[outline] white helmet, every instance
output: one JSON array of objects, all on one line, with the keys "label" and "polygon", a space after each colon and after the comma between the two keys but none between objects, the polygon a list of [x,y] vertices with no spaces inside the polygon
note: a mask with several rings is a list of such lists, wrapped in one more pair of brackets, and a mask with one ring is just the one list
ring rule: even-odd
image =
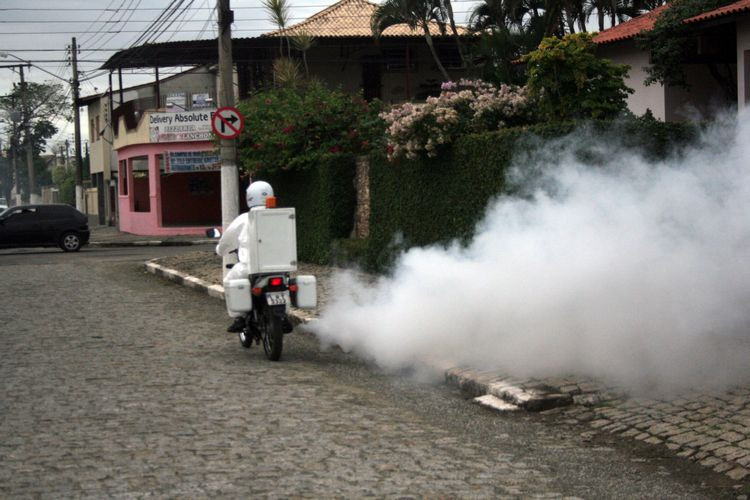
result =
[{"label": "white helmet", "polygon": [[246,191],[246,200],[249,209],[255,206],[265,206],[267,197],[274,197],[273,187],[269,183],[262,181],[256,181],[249,185]]}]

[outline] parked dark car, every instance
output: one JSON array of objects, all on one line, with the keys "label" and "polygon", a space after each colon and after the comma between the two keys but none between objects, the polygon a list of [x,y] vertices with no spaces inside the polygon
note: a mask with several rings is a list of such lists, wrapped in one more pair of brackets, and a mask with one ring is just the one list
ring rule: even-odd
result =
[{"label": "parked dark car", "polygon": [[87,217],[76,209],[68,205],[58,204],[49,205],[28,205],[12,207],[0,212],[0,248],[56,246],[67,252],[77,251],[89,241],[90,234]]}]

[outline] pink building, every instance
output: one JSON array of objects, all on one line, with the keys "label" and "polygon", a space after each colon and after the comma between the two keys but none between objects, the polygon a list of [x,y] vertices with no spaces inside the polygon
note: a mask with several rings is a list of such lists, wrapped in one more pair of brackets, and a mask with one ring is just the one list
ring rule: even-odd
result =
[{"label": "pink building", "polygon": [[185,235],[201,235],[207,228],[221,226],[220,156],[214,145],[210,124],[213,108],[189,111],[171,112],[148,111],[141,113],[135,128],[127,129],[125,116],[116,125],[114,145],[117,155],[118,203],[119,230],[135,234],[154,236]]}]

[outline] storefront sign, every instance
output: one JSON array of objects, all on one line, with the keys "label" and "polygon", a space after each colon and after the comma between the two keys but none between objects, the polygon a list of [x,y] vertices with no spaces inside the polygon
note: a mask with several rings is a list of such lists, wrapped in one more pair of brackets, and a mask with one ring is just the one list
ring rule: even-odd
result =
[{"label": "storefront sign", "polygon": [[209,93],[196,93],[192,95],[192,108],[205,108],[212,107],[213,103]]},{"label": "storefront sign", "polygon": [[167,93],[165,100],[165,106],[168,112],[178,112],[187,110],[186,101],[186,92]]},{"label": "storefront sign", "polygon": [[153,113],[149,115],[149,122],[150,142],[179,142],[202,141],[212,140],[211,117],[213,110],[203,110],[199,111],[192,111],[168,113]]},{"label": "storefront sign", "polygon": [[167,152],[167,161],[165,167],[165,173],[174,173],[195,172],[220,170],[221,166],[221,159],[219,154],[212,151],[183,151],[177,152]]}]

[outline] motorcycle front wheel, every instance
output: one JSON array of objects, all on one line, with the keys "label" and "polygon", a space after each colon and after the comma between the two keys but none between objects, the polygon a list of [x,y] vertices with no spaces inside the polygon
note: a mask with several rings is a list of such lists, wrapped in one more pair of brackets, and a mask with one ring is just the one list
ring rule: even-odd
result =
[{"label": "motorcycle front wheel", "polygon": [[239,338],[241,345],[245,348],[249,348],[252,346],[253,338],[249,328],[247,327],[239,332]]},{"label": "motorcycle front wheel", "polygon": [[278,361],[281,356],[283,345],[283,341],[282,322],[280,317],[267,310],[263,322],[263,342],[264,350],[268,359],[272,361]]}]

